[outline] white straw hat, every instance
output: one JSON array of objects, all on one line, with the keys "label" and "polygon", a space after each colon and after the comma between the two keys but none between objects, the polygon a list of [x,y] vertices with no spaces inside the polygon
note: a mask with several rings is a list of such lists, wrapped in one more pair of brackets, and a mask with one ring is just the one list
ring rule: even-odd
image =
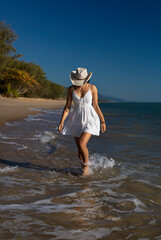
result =
[{"label": "white straw hat", "polygon": [[81,86],[85,84],[85,83],[89,81],[92,75],[92,72],[88,73],[87,74],[87,69],[85,68],[77,68],[77,70],[76,71],[72,71],[70,74],[70,79],[73,85],[77,86]]}]

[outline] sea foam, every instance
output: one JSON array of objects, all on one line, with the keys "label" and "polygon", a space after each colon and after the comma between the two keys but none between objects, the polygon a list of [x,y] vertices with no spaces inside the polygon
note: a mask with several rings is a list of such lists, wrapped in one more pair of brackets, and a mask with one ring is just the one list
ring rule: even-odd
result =
[{"label": "sea foam", "polygon": [[19,124],[19,122],[11,122],[13,123],[6,122],[5,125],[8,126],[18,126]]},{"label": "sea foam", "polygon": [[10,137],[5,135],[1,133],[0,134],[0,138],[3,139],[8,139],[6,140],[11,139],[17,139],[17,137]]},{"label": "sea foam", "polygon": [[0,134],[0,138],[3,139],[10,139],[8,137],[1,133]]},{"label": "sea foam", "polygon": [[91,173],[92,173],[100,168],[103,169],[109,168],[113,168],[115,165],[115,160],[112,158],[108,158],[107,156],[101,155],[97,153],[95,153],[91,155],[89,159],[90,174]]},{"label": "sea foam", "polygon": [[17,166],[11,167],[7,166],[3,168],[0,168],[0,173],[5,173],[12,172],[16,170],[17,170],[18,167]]},{"label": "sea foam", "polygon": [[52,132],[48,131],[44,131],[44,132],[37,134],[35,134],[35,138],[36,137],[38,141],[39,139],[41,143],[45,144],[50,142],[51,140],[56,138],[56,137]]}]

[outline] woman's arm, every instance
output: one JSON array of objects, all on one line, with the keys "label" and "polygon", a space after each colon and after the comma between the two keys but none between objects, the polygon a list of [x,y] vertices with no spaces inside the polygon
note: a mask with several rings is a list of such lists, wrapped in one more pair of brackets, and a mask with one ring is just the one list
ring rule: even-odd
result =
[{"label": "woman's arm", "polygon": [[62,132],[64,124],[64,122],[68,115],[71,107],[72,99],[72,95],[73,87],[74,86],[68,88],[67,96],[67,100],[62,114],[61,120],[58,127],[58,131],[61,132]]},{"label": "woman's arm", "polygon": [[101,110],[100,109],[98,103],[98,93],[97,88],[93,85],[92,84],[93,99],[93,107],[95,110],[101,121],[101,131],[102,133],[106,131],[106,126],[104,117]]}]

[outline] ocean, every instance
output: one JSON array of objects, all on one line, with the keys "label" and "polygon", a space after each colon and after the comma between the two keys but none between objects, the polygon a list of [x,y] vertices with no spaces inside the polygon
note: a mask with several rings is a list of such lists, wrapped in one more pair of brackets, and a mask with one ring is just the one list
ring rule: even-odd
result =
[{"label": "ocean", "polygon": [[161,103],[99,103],[100,107],[105,117],[107,125],[107,132],[98,136],[92,136],[88,146],[90,154],[89,164],[90,168],[89,176],[83,177],[80,163],[77,156],[77,149],[73,137],[60,135],[57,128],[63,109],[53,110],[44,110],[38,114],[17,122],[7,123],[0,130],[0,183],[1,235],[0,239],[47,240],[59,239],[63,240],[67,239],[74,240],[80,239],[87,240],[104,240],[108,239],[113,240],[135,239],[142,240],[161,239]]}]

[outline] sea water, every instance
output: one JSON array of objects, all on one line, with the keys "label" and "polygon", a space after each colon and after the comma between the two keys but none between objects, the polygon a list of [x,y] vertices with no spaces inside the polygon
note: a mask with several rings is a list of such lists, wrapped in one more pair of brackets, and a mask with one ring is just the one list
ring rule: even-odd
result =
[{"label": "sea water", "polygon": [[98,137],[92,136],[88,145],[90,156],[89,162],[90,172],[89,177],[82,177],[81,165],[77,156],[77,149],[72,136],[63,136],[58,132],[57,128],[63,110],[45,110],[41,113],[34,116],[29,116],[25,119],[18,122],[8,123],[0,129],[0,189],[1,229],[0,239],[21,239],[25,240],[32,239],[74,239],[102,240],[109,239],[161,239],[161,103],[101,103],[100,107],[105,117],[107,125],[107,131]]}]

